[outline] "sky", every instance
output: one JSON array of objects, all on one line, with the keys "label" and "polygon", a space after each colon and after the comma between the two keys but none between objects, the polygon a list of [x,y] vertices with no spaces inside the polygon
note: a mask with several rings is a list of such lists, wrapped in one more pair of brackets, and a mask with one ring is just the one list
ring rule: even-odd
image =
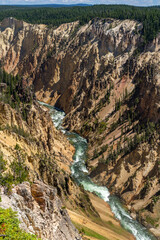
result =
[{"label": "sky", "polygon": [[139,6],[145,6],[160,5],[160,0],[0,0],[0,5],[21,4],[27,4],[25,5],[34,4],[75,4],[79,3],[92,4],[125,4]]}]

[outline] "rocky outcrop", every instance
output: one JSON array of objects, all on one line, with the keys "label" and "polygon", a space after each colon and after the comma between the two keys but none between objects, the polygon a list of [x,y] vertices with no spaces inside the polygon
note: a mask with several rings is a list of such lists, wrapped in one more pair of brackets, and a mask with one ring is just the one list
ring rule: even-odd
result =
[{"label": "rocky outcrop", "polygon": [[[62,157],[64,164],[69,165],[71,164],[74,151],[74,149],[65,136],[59,131],[54,127],[53,123],[47,108],[41,106],[35,101],[31,108],[27,113],[27,119],[28,120],[24,121],[21,114],[14,109],[9,105],[2,102],[0,104],[0,120],[1,130],[9,130],[3,134],[9,134],[13,135],[13,132],[19,136],[15,136],[15,140],[12,144],[13,148],[16,143],[20,145],[20,147],[24,148],[24,144],[34,148],[33,152],[37,151],[38,155],[44,154],[52,156],[54,159],[56,151],[57,159]],[[30,154],[28,157],[31,158]],[[32,151],[31,149],[28,153]]]},{"label": "rocky outcrop", "polygon": [[28,24],[22,21],[17,20],[13,18],[7,18],[2,21],[0,25],[0,60],[5,64],[5,69],[9,72],[19,73],[20,75],[25,77],[30,76],[34,76],[38,70],[37,65],[43,64],[46,58],[50,58],[52,51],[56,53],[59,49],[61,44],[69,38],[69,36],[74,30],[78,23],[77,22],[69,24],[64,24],[56,29],[50,29],[44,25],[36,25]]},{"label": "rocky outcrop", "polygon": [[5,195],[2,188],[1,191],[1,198],[0,207],[5,208],[11,208],[17,212],[20,223],[21,228],[30,233],[38,236],[39,238],[47,240],[61,240],[59,239],[66,240],[80,240],[81,238],[76,229],[73,225],[66,210],[64,206],[58,197],[56,189],[52,187],[47,185],[40,181],[37,181],[32,184],[25,182],[21,184],[14,187],[10,196]]}]

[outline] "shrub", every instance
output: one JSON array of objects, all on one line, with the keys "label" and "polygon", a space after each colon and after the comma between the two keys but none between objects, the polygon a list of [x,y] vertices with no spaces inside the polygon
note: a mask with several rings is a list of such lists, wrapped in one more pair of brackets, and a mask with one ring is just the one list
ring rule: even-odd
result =
[{"label": "shrub", "polygon": [[19,228],[19,223],[20,223],[15,212],[12,211],[12,209],[4,209],[0,208],[0,235],[4,235],[3,239],[6,240],[34,240],[38,239],[36,236],[25,232]]},{"label": "shrub", "polygon": [[[27,167],[25,165],[24,161],[24,157],[20,150],[16,150],[18,151],[17,156],[17,158],[11,163],[9,167],[11,171],[5,172],[6,170],[6,162],[3,158],[3,156],[1,153],[0,158],[0,185],[5,186],[7,190],[9,194],[10,193],[12,186],[13,183],[17,184],[27,180],[29,176]],[[16,148],[18,147],[18,144],[17,143]]]}]

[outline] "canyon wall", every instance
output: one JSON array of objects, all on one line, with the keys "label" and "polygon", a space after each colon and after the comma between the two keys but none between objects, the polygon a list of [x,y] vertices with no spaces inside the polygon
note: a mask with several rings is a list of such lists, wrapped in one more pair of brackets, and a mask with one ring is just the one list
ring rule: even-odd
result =
[{"label": "canyon wall", "polygon": [[[20,112],[13,108],[8,104],[1,102],[0,105],[0,163],[2,168],[6,164],[3,175],[4,181],[1,179],[3,186],[0,187],[1,195],[0,207],[5,208],[11,208],[18,213],[21,228],[30,233],[35,234],[42,239],[57,239],[69,240],[71,239],[78,240],[82,239],[77,230],[73,225],[67,212],[66,207],[73,210],[78,208],[92,215],[97,214],[90,201],[87,193],[74,182],[71,176],[70,166],[73,160],[74,149],[62,132],[56,129],[53,124],[48,108],[42,106],[34,100],[27,114],[27,118],[24,120]],[[24,182],[21,183],[23,176],[27,171],[28,175]],[[7,178],[7,182],[5,182],[5,175]],[[25,171],[21,169],[21,164]],[[18,173],[14,167],[18,168]]]}]

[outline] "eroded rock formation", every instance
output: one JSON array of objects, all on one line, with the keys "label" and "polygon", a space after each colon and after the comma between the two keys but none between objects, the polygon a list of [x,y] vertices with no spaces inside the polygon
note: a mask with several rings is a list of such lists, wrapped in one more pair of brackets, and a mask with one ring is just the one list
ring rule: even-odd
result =
[{"label": "eroded rock formation", "polygon": [[64,206],[57,195],[56,189],[47,185],[40,181],[37,181],[32,184],[25,182],[21,184],[14,187],[10,196],[8,196],[1,191],[1,197],[2,201],[0,203],[0,207],[7,208],[11,208],[17,212],[20,223],[21,228],[30,233],[35,234],[42,239],[60,240],[58,239],[66,240],[70,240],[72,239],[76,240],[80,240],[81,238],[78,232],[72,223],[67,212],[64,208]]}]

